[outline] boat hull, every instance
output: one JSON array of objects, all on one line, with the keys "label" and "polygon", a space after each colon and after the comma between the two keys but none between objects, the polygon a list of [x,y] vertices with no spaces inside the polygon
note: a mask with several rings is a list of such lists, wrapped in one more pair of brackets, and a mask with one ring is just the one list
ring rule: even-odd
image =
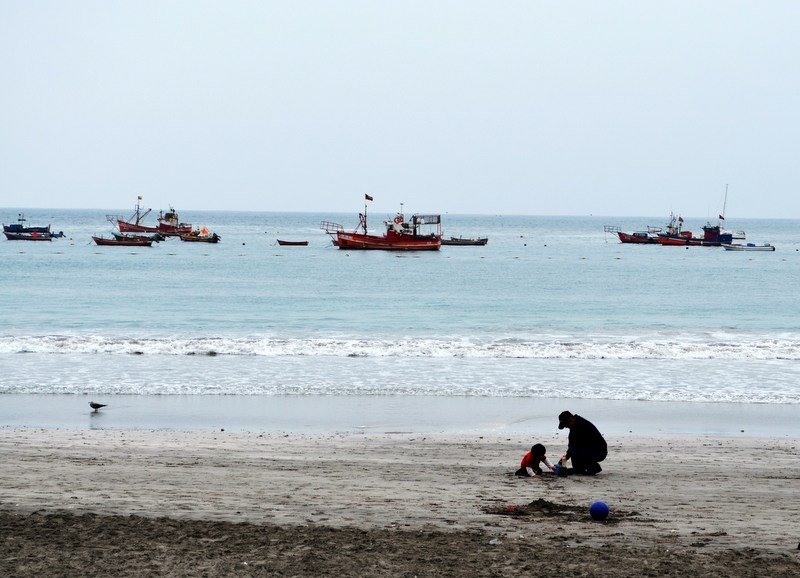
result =
[{"label": "boat hull", "polygon": [[217,243],[218,243],[221,237],[215,233],[208,235],[186,234],[181,234],[180,237],[181,240],[187,242]]},{"label": "boat hull", "polygon": [[460,238],[452,237],[449,239],[442,239],[441,244],[451,246],[482,246],[488,244],[488,238]]},{"label": "boat hull", "polygon": [[14,232],[4,231],[4,234],[8,240],[38,241],[51,241],[53,237],[52,233],[28,232]]},{"label": "boat hull", "polygon": [[661,245],[670,246],[719,246],[732,243],[732,233],[722,232],[720,226],[707,225],[703,227],[704,235],[702,238],[694,237],[687,230],[677,235],[663,233],[658,235],[658,240]]},{"label": "boat hull", "polygon": [[308,245],[308,241],[289,241],[278,239],[277,241],[278,245],[283,246],[306,246]]},{"label": "boat hull", "polygon": [[701,238],[691,237],[683,237],[659,236],[658,243],[665,246],[720,246],[722,243],[718,241],[709,241]]},{"label": "boat hull", "polygon": [[730,251],[775,251],[775,247],[769,244],[759,245],[735,244],[723,244],[723,249]]},{"label": "boat hull", "polygon": [[386,236],[369,235],[339,231],[337,235],[337,246],[341,249],[364,250],[414,251],[434,251],[440,249],[442,241],[440,236],[420,236],[387,234]]},{"label": "boat hull", "polygon": [[639,244],[658,244],[659,240],[657,236],[652,235],[645,232],[626,233],[618,230],[617,235],[622,243]]},{"label": "boat hull", "polygon": [[117,226],[120,232],[127,233],[138,233],[157,234],[160,232],[158,227],[152,227],[140,225],[122,220],[117,220]]},{"label": "boat hull", "polygon": [[130,238],[124,239],[114,238],[110,239],[92,236],[92,238],[97,246],[139,246],[150,247],[153,242],[151,239],[139,238]]}]

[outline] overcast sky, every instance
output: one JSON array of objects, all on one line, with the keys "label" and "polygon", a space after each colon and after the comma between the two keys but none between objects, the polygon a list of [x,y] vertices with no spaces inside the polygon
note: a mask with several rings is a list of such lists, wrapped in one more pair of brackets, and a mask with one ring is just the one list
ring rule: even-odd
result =
[{"label": "overcast sky", "polygon": [[132,208],[140,194],[147,206],[182,210],[359,211],[366,193],[374,196],[374,210],[395,211],[402,201],[409,212],[560,215],[666,216],[672,211],[695,217],[717,217],[728,185],[727,217],[800,217],[800,121],[800,5],[799,1],[672,0],[668,1],[324,0],[312,1],[0,0],[0,207],[63,208]]}]

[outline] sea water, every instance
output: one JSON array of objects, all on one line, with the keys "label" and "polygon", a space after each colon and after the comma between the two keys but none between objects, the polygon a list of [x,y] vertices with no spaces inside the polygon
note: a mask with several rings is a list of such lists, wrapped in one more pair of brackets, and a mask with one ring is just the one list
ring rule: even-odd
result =
[{"label": "sea water", "polygon": [[[603,227],[612,224],[628,232],[663,223],[657,218],[569,217],[442,215],[444,236],[489,237],[487,246],[444,246],[437,252],[342,251],[318,226],[324,219],[354,230],[359,218],[354,214],[223,212],[181,212],[181,219],[220,234],[220,244],[188,243],[172,238],[148,248],[95,246],[90,235],[111,232],[104,210],[44,210],[6,209],[0,214],[7,225],[22,211],[31,225],[48,224],[67,236],[50,242],[0,241],[0,393],[108,396],[208,395],[217,396],[428,396],[775,404],[800,404],[800,220],[731,220],[730,229],[746,231],[746,242],[775,244],[776,252],[728,252],[719,247],[670,247],[622,244]],[[370,227],[379,234],[383,221],[395,214],[370,213]],[[278,246],[278,239],[309,241],[308,246]],[[699,230],[706,220],[686,219],[686,228]]]}]

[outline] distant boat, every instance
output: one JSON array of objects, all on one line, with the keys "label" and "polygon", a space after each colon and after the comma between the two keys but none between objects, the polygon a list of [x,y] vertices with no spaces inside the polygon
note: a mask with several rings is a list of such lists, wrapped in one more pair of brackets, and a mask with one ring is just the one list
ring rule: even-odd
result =
[{"label": "distant boat", "polygon": [[310,243],[307,241],[292,241],[277,239],[277,241],[278,245],[283,246],[306,246]]},{"label": "distant boat", "polygon": [[31,232],[14,232],[4,231],[4,234],[8,240],[38,241],[51,241],[54,235],[49,232],[39,232],[35,231]]},{"label": "distant boat", "polygon": [[623,232],[619,226],[611,225],[604,225],[604,232],[616,234],[621,243],[632,244],[658,244],[658,234],[663,230],[659,227],[647,227],[647,231],[635,231],[632,233]]},{"label": "distant boat", "polygon": [[126,220],[119,216],[113,215],[107,215],[106,218],[116,226],[120,232],[127,233],[158,233],[158,227],[146,226],[142,224],[143,219],[150,213],[152,209],[148,209],[142,213],[141,203],[142,197],[138,195],[134,214]]},{"label": "distant boat", "polygon": [[712,225],[709,223],[702,227],[704,233],[704,237],[694,237],[691,232],[682,230],[683,218],[672,213],[669,223],[667,224],[666,231],[658,234],[658,243],[665,246],[719,246],[723,244],[730,244],[732,241],[732,234],[722,232],[720,224]]},{"label": "distant boat", "polygon": [[732,251],[775,251],[775,246],[768,243],[758,245],[751,243],[744,244],[722,244],[722,246],[725,250]]},{"label": "distant boat", "polygon": [[659,243],[657,234],[653,234],[646,231],[636,231],[632,233],[626,233],[618,230],[617,235],[622,243],[637,244],[657,244]]},{"label": "distant boat", "polygon": [[115,231],[112,231],[112,235],[117,239],[123,240],[128,239],[148,239],[154,242],[160,242],[166,239],[164,236],[158,233],[123,233]]},{"label": "distant boat", "polygon": [[143,212],[140,204],[142,197],[138,196],[134,214],[126,220],[114,215],[107,215],[107,219],[116,225],[120,232],[127,233],[158,233],[165,236],[178,236],[182,234],[188,234],[192,232],[192,225],[180,222],[177,212],[171,206],[168,212],[161,211],[157,219],[157,226],[148,226],[142,224],[143,219],[151,212],[151,208]]},{"label": "distant boat", "polygon": [[[170,210],[166,212],[160,212],[157,219],[158,223],[157,230],[160,234],[168,236],[178,236],[192,233],[192,225],[190,224],[180,222],[179,218],[173,207],[170,207]],[[212,243],[217,241],[208,241]]]},{"label": "distant boat", "polygon": [[94,236],[91,237],[98,246],[143,246],[150,247],[154,243],[152,239],[141,237],[115,238],[116,237],[109,238]]},{"label": "distant boat", "polygon": [[[346,232],[340,224],[324,221],[320,224],[320,228],[330,235],[334,245],[341,249],[362,250],[419,251],[428,250],[439,250],[442,243],[441,230],[441,215],[423,214],[413,214],[410,221],[406,221],[403,212],[401,203],[401,211],[392,219],[383,222],[387,232],[383,235],[368,234],[366,204],[364,213],[359,214],[360,222],[354,232]],[[423,225],[433,229],[431,232],[424,232]]]},{"label": "distant boat", "polygon": [[210,233],[204,226],[202,229],[189,232],[191,233],[180,234],[180,240],[188,242],[194,242],[217,243],[221,240],[221,237],[215,233]]},{"label": "distant boat", "polygon": [[442,245],[467,246],[482,246],[488,244],[488,237],[471,238],[455,237],[451,237],[448,239],[442,239]]},{"label": "distant boat", "polygon": [[[17,223],[13,223],[9,225],[3,224],[3,231],[10,233],[43,233],[50,234],[51,230],[50,225],[44,226],[27,226],[24,214],[19,213]],[[58,236],[64,236],[62,234]]]}]

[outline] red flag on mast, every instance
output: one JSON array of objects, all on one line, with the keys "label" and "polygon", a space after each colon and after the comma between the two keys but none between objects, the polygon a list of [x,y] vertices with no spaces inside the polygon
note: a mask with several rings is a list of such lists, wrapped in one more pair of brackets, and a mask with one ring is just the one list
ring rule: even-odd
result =
[{"label": "red flag on mast", "polygon": [[373,201],[373,197],[367,194],[365,194],[365,200],[369,201]]}]

